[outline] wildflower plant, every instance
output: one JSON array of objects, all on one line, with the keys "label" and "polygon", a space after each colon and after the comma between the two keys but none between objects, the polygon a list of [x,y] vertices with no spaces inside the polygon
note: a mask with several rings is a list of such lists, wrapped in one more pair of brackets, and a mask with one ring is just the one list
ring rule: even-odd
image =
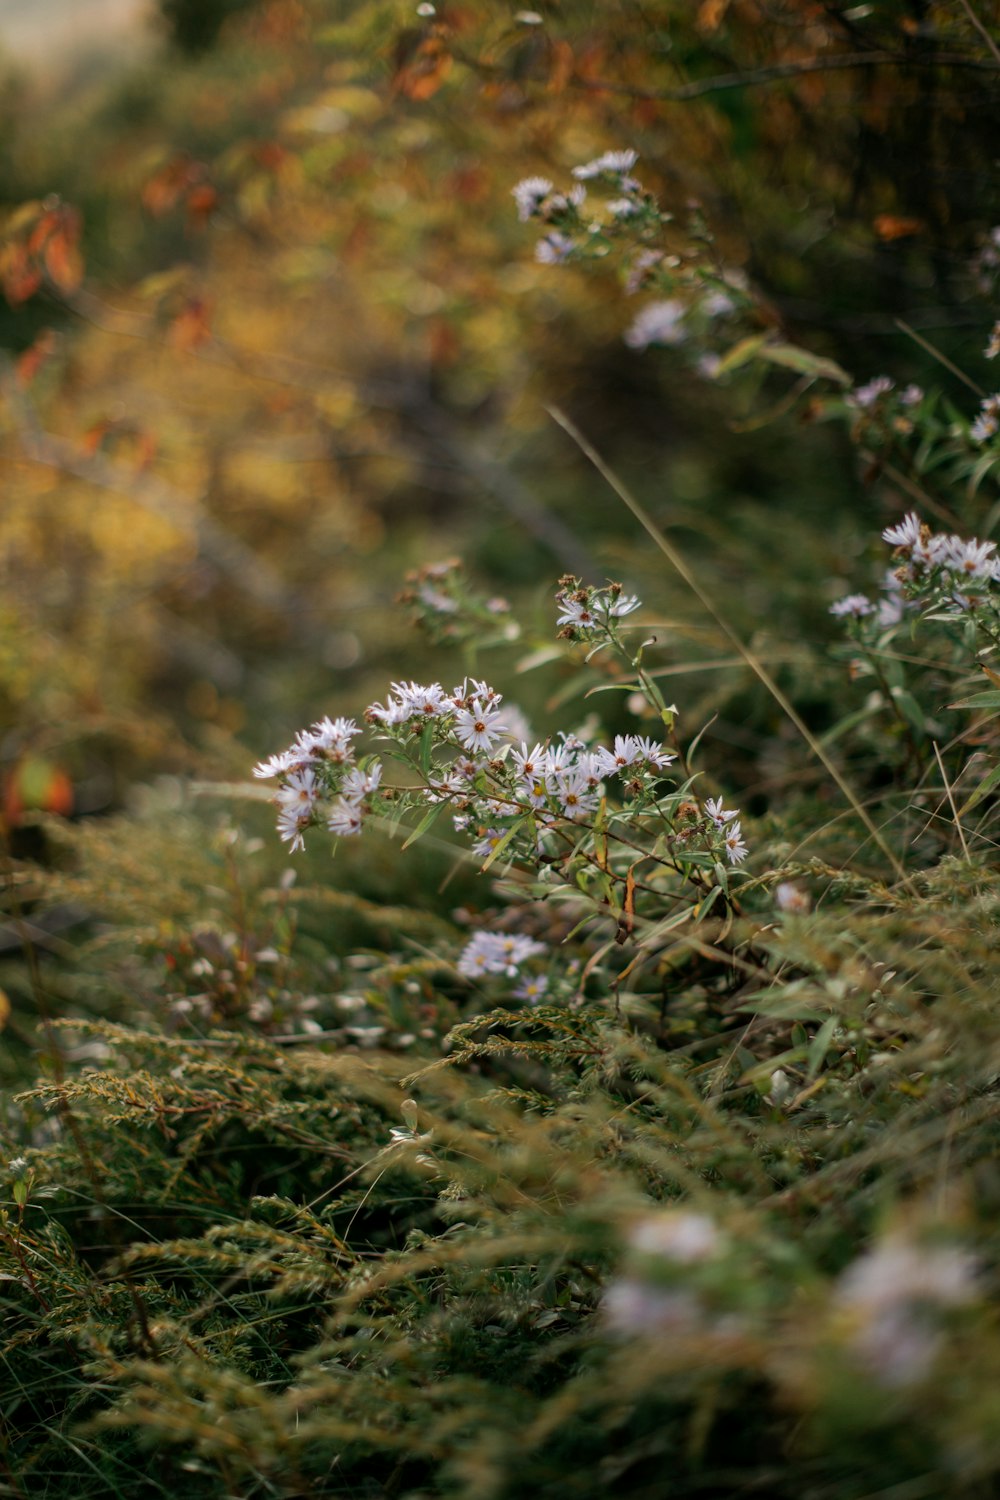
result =
[{"label": "wildflower plant", "polygon": [[[749,854],[739,814],[715,797],[701,804],[680,752],[645,734],[617,734],[605,742],[566,729],[537,740],[515,738],[521,711],[505,706],[503,694],[482,678],[467,676],[455,686],[396,680],[384,701],[368,704],[362,730],[353,718],[322,719],[298,734],[290,746],[256,765],[255,777],[276,782],[277,831],[293,853],[322,830],[338,839],[359,837],[370,818],[414,825],[407,843],[425,834],[445,816],[485,872],[495,865],[517,869],[537,897],[592,901],[585,923],[606,910],[613,937],[624,943],[639,918],[648,924],[676,911],[726,909],[733,903],[732,876]],[[628,637],[641,602],[615,582],[596,587],[566,575],[556,596],[558,636],[570,647],[585,647],[584,661],[609,652],[622,675],[615,685],[638,691],[669,736],[674,737],[675,715],[642,662],[647,641],[637,647]],[[523,935],[480,932],[468,943],[458,960],[458,973],[471,980],[490,975],[520,976],[524,962],[543,953],[543,945]],[[423,575],[406,597],[424,616],[459,617],[455,566]],[[525,979],[524,998],[537,1002],[546,987]],[[429,578],[450,585],[449,593],[425,587]]]}]

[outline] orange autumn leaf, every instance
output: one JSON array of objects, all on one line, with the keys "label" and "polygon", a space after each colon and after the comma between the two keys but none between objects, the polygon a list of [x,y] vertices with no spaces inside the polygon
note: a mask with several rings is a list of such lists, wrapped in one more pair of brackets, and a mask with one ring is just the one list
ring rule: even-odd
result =
[{"label": "orange autumn leaf", "polygon": [[182,352],[187,352],[195,349],[211,339],[208,304],[198,298],[191,298],[170,324],[167,334],[167,340],[172,347]]},{"label": "orange autumn leaf", "polygon": [[15,363],[15,372],[18,383],[23,386],[29,386],[53,352],[57,343],[56,333],[51,329],[44,329],[30,346],[19,355]]},{"label": "orange autumn leaf", "polygon": [[210,183],[200,183],[192,188],[187,194],[186,205],[189,224],[196,228],[203,228],[218,204],[219,196],[215,188]]},{"label": "orange autumn leaf", "polygon": [[440,88],[451,67],[452,59],[443,39],[437,32],[423,33],[410,30],[401,34],[396,49],[396,71],[393,78],[392,90],[418,102],[428,100]]},{"label": "orange autumn leaf", "polygon": [[729,7],[730,0],[702,0],[696,20],[696,26],[699,31],[710,33],[716,31],[721,24]]},{"label": "orange autumn leaf", "polygon": [[205,178],[206,170],[202,163],[193,160],[185,154],[174,158],[149,178],[142,189],[141,198],[144,207],[155,217],[162,216],[175,206],[182,197],[190,193]]},{"label": "orange autumn leaf", "polygon": [[915,235],[921,232],[924,227],[923,223],[920,219],[901,217],[889,214],[879,214],[873,221],[873,229],[880,240],[888,242]]},{"label": "orange autumn leaf", "polygon": [[42,273],[28,254],[25,246],[21,244],[9,244],[0,251],[0,282],[9,305],[15,306],[28,300],[42,284]]},{"label": "orange autumn leaf", "polygon": [[83,279],[83,263],[75,237],[70,230],[60,225],[47,239],[42,254],[45,270],[50,280],[59,291],[71,293],[78,289]]}]

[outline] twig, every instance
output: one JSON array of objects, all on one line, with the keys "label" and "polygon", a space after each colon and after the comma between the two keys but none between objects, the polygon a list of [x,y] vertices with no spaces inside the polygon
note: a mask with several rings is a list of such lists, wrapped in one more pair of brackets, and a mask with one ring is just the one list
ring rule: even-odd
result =
[{"label": "twig", "polygon": [[1000,48],[994,38],[980,20],[973,10],[968,0],[959,0],[971,23],[982,37],[986,45],[1000,66]]}]

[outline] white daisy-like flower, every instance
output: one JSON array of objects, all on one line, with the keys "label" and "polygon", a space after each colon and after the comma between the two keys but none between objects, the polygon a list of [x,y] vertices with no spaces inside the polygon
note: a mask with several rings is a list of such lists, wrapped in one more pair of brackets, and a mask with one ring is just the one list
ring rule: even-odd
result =
[{"label": "white daisy-like flower", "polygon": [[882,397],[890,393],[895,388],[895,382],[890,378],[883,375],[874,378],[864,385],[855,388],[848,399],[851,404],[863,410],[871,409]]},{"label": "white daisy-like flower", "polygon": [[875,605],[864,595],[857,593],[848,595],[830,605],[828,612],[837,617],[843,617],[862,618],[875,612]]},{"label": "white daisy-like flower", "polygon": [[1000,428],[1000,392],[983,399],[980,412],[970,428],[970,436],[974,442],[981,443],[986,442],[995,435]]},{"label": "white daisy-like flower", "polygon": [[458,605],[456,601],[441,591],[433,588],[429,584],[425,583],[418,588],[416,596],[418,602],[435,613],[444,615],[456,613],[458,609]]},{"label": "white daisy-like flower", "polygon": [[598,617],[592,608],[588,599],[581,599],[559,597],[560,611],[556,622],[558,627],[571,627],[582,630],[590,630],[596,628],[599,623]]},{"label": "white daisy-like flower", "polygon": [[282,840],[289,843],[291,853],[304,849],[303,831],[309,822],[311,811],[304,813],[294,806],[280,808],[277,819],[277,831]]},{"label": "white daisy-like flower", "polygon": [[301,766],[303,762],[300,756],[291,748],[277,753],[271,756],[266,760],[258,763],[253,769],[253,775],[259,779],[270,779],[288,772]]},{"label": "white daisy-like flower", "polygon": [[733,822],[726,832],[724,840],[727,857],[731,865],[739,865],[748,856],[748,848],[742,837],[740,820]]},{"label": "white daisy-like flower", "polygon": [[473,698],[470,707],[457,710],[455,717],[455,734],[466,750],[486,753],[491,750],[503,732],[502,713],[500,709],[489,707]]},{"label": "white daisy-like flower", "polygon": [[623,336],[627,346],[640,352],[652,345],[675,346],[685,342],[688,333],[682,323],[687,309],[679,300],[671,298],[650,303],[639,312]]},{"label": "white daisy-like flower", "polygon": [[394,683],[392,687],[411,717],[432,718],[451,711],[451,705],[441,684],[436,682],[426,686],[413,682]]},{"label": "white daisy-like flower", "polygon": [[554,794],[561,806],[564,816],[571,821],[580,821],[586,818],[597,806],[599,799],[598,791],[592,786],[589,778],[574,767],[557,774]]},{"label": "white daisy-like flower", "polygon": [[512,190],[518,212],[518,217],[521,222],[527,222],[537,213],[544,200],[553,190],[553,182],[541,176],[533,176],[520,180]]},{"label": "white daisy-like flower", "polygon": [[627,595],[623,593],[616,598],[612,598],[607,607],[607,613],[609,617],[620,618],[627,616],[640,606],[641,601],[637,595]]},{"label": "white daisy-like flower", "polygon": [[996,550],[996,544],[992,542],[981,542],[975,538],[965,540],[955,535],[946,537],[941,562],[951,572],[959,573],[970,579],[985,579],[993,577],[997,560],[992,555]]},{"label": "white daisy-like flower", "polygon": [[365,718],[370,722],[376,722],[388,728],[407,723],[413,715],[409,707],[401,700],[388,696],[384,706],[378,703],[370,704],[365,712]]},{"label": "white daisy-like flower", "polygon": [[884,529],[882,533],[883,540],[895,548],[911,551],[922,544],[926,529],[915,512],[910,512],[904,518],[902,522]]},{"label": "white daisy-like flower", "polygon": [[620,220],[631,218],[640,213],[642,206],[636,199],[629,197],[624,197],[607,202],[607,211],[614,218]]},{"label": "white daisy-like flower", "polygon": [[549,984],[548,976],[543,975],[534,975],[525,977],[513,992],[514,997],[524,1000],[533,1005],[538,1003],[546,995]]},{"label": "white daisy-like flower", "polygon": [[737,810],[728,810],[723,807],[723,798],[707,798],[705,804],[705,813],[716,828],[722,829],[729,823],[740,816]]},{"label": "white daisy-like flower", "polygon": [[501,828],[489,828],[482,834],[472,846],[472,852],[477,855],[487,857],[495,851],[505,837],[508,830]]},{"label": "white daisy-like flower", "polygon": [[539,264],[554,265],[565,263],[576,247],[576,242],[570,237],[558,231],[553,230],[539,241],[535,250],[535,259]]},{"label": "white daisy-like flower", "polygon": [[501,701],[503,696],[483,680],[466,677],[461,684],[455,686],[448,696],[451,703],[457,708],[469,707],[473,699],[490,706],[497,706]]},{"label": "white daisy-like flower", "polygon": [[998,320],[991,331],[988,344],[984,352],[985,358],[992,360],[1000,355],[1000,320]]},{"label": "white daisy-like flower", "polygon": [[290,774],[285,782],[276,792],[275,799],[284,810],[293,809],[305,815],[309,814],[314,806],[320,791],[315,774],[308,766]]},{"label": "white daisy-like flower", "polygon": [[665,769],[677,759],[676,753],[666,751],[662,745],[647,737],[636,737],[641,756],[653,769]]},{"label": "white daisy-like flower", "polygon": [[326,826],[331,833],[338,837],[352,837],[360,835],[362,828],[362,812],[357,803],[339,799],[332,804],[328,814]]},{"label": "white daisy-like flower", "polygon": [[511,749],[510,758],[517,770],[519,776],[527,779],[540,775],[545,776],[548,771],[548,750],[543,744],[537,743],[529,750],[526,742],[522,741],[520,749]]},{"label": "white daisy-like flower", "polygon": [[341,717],[331,720],[328,716],[312,725],[308,735],[313,747],[318,750],[327,750],[343,746],[359,735],[360,731],[354,720]]},{"label": "white daisy-like flower", "polygon": [[638,160],[638,153],[631,149],[617,151],[609,151],[590,161],[572,169],[572,175],[577,179],[582,181],[605,175],[629,173]]},{"label": "white daisy-like flower", "polygon": [[462,950],[457,963],[458,972],[465,977],[474,978],[487,973],[516,975],[519,965],[526,959],[544,951],[544,945],[522,935],[499,934],[480,932],[474,935]]},{"label": "white daisy-like flower", "polygon": [[340,792],[342,800],[351,805],[357,805],[378,788],[382,777],[383,767],[381,762],[374,761],[365,769],[355,768],[348,772],[341,785]]}]

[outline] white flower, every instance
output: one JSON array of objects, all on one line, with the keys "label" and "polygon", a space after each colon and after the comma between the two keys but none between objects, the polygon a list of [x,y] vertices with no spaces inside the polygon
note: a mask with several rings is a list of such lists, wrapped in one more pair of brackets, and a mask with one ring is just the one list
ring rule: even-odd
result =
[{"label": "white flower", "polygon": [[549,981],[546,975],[525,976],[513,993],[516,998],[525,1000],[530,1004],[537,1004],[547,993]]},{"label": "white flower", "polygon": [[512,191],[518,210],[518,217],[521,222],[527,222],[535,215],[546,197],[553,191],[553,182],[540,176],[534,176],[523,179],[516,184]]},{"label": "white flower", "polygon": [[637,737],[637,742],[643,759],[654,769],[662,769],[667,767],[678,758],[674,753],[666,751],[663,746],[647,737]]},{"label": "white flower", "polygon": [[968,578],[984,579],[993,577],[996,560],[990,555],[996,551],[996,544],[991,542],[981,542],[976,539],[965,540],[955,535],[946,537],[941,562],[949,571],[963,574]]},{"label": "white flower", "polygon": [[302,757],[293,748],[275,754],[254,766],[253,775],[260,779],[269,779],[287,772],[304,764]]},{"label": "white flower", "polygon": [[970,429],[970,436],[976,443],[982,443],[993,437],[1000,428],[1000,392],[984,399],[979,414]]},{"label": "white flower", "polygon": [[277,820],[277,831],[282,840],[290,843],[292,853],[304,849],[303,830],[308,824],[311,815],[311,811],[304,814],[294,806],[283,807],[279,812]]},{"label": "white flower", "polygon": [[883,629],[888,629],[900,623],[903,618],[905,610],[905,602],[901,593],[897,591],[887,591],[879,601],[877,609],[877,625]]},{"label": "white flower", "polygon": [[380,784],[383,768],[381,762],[375,761],[364,770],[355,767],[344,777],[340,790],[343,802],[355,806],[376,790]]},{"label": "white flower", "polygon": [[623,771],[643,758],[638,737],[631,735],[615,736],[613,751],[599,746],[594,753],[601,770],[606,774],[616,774]]},{"label": "white flower", "polygon": [[735,310],[735,302],[729,294],[720,290],[713,290],[703,297],[699,305],[701,313],[712,319],[727,316]]},{"label": "white flower", "polygon": [[640,606],[640,599],[635,595],[620,594],[617,598],[610,601],[607,607],[608,617],[621,618],[631,613]]},{"label": "white flower", "polygon": [[410,716],[426,718],[436,717],[448,712],[451,706],[442,686],[436,682],[426,686],[413,682],[395,682],[391,685]]},{"label": "white flower", "polygon": [[522,741],[520,749],[514,749],[509,753],[520,777],[528,781],[539,776],[545,777],[548,773],[548,750],[540,743],[536,743],[529,752],[526,742]]},{"label": "white flower", "polygon": [[739,814],[737,810],[727,810],[723,808],[723,798],[708,798],[705,803],[705,812],[709,819],[718,829],[722,829],[731,821],[738,818]]},{"label": "white flower", "polygon": [[561,805],[564,816],[571,821],[581,821],[596,808],[599,800],[599,791],[591,785],[588,776],[574,767],[561,772],[556,776],[555,795]]},{"label": "white flower", "polygon": [[642,205],[634,199],[626,197],[609,201],[607,205],[607,210],[612,217],[618,219],[626,219],[637,215],[641,210]]},{"label": "white flower", "polygon": [[738,865],[746,859],[748,852],[748,848],[742,837],[740,821],[734,821],[725,834],[724,841],[729,862],[734,866]]},{"label": "white flower", "polygon": [[900,394],[899,399],[901,404],[906,407],[913,407],[918,405],[923,401],[925,393],[922,387],[912,382],[906,386]]},{"label": "white flower", "polygon": [[663,1213],[645,1218],[633,1226],[629,1236],[629,1245],[642,1255],[661,1256],[678,1264],[691,1265],[710,1259],[721,1247],[723,1242],[715,1222],[707,1215],[686,1211]]},{"label": "white flower", "polygon": [[457,964],[458,972],[465,977],[474,978],[485,973],[516,975],[519,965],[526,959],[544,951],[544,945],[522,935],[499,934],[480,932],[474,935],[462,950]]},{"label": "white flower", "polygon": [[581,600],[573,598],[563,598],[559,601],[561,605],[561,611],[557,618],[556,624],[560,627],[567,626],[583,630],[595,629],[599,622],[587,599]]},{"label": "white flower", "polygon": [[851,403],[861,409],[866,410],[874,406],[882,396],[886,395],[894,389],[895,382],[886,376],[878,376],[862,386],[855,388],[848,399]]},{"label": "white flower", "polygon": [[384,706],[377,703],[369,705],[365,712],[366,720],[378,722],[388,728],[407,723],[412,715],[412,711],[402,700],[394,699],[389,695]]},{"label": "white flower", "polygon": [[279,788],[275,795],[275,800],[286,810],[295,809],[299,814],[309,815],[319,794],[315,773],[307,767],[290,774],[283,786]]},{"label": "white flower", "polygon": [[454,687],[449,697],[450,702],[457,708],[469,707],[473,699],[490,706],[499,705],[503,696],[484,681],[466,677],[461,684]]},{"label": "white flower", "polygon": [[485,857],[493,854],[507,834],[508,830],[501,828],[488,828],[472,846],[472,852],[477,855]]},{"label": "white flower", "polygon": [[455,718],[455,732],[461,744],[469,751],[489,752],[500,737],[503,731],[501,710],[488,707],[477,699],[473,699],[469,707],[457,710]]},{"label": "white flower", "polygon": [[837,601],[829,607],[829,613],[837,617],[850,616],[856,618],[862,618],[875,612],[875,606],[864,594],[850,594]]},{"label": "white flower", "polygon": [[622,151],[609,151],[587,163],[578,166],[572,169],[572,175],[579,180],[586,180],[606,174],[627,174],[638,160],[638,153],[630,148]]},{"label": "white flower", "polygon": [[1000,356],[1000,319],[995,324],[991,332],[988,344],[984,352],[986,359],[993,359]]},{"label": "white flower", "polygon": [[423,583],[418,588],[416,598],[420,604],[438,614],[452,614],[457,612],[458,606],[456,601],[441,591],[433,588],[427,583]]},{"label": "white flower", "polygon": [[809,893],[793,882],[780,882],[775,889],[775,902],[779,910],[790,914],[799,915],[808,914],[813,906]]},{"label": "white flower", "polygon": [[558,231],[551,231],[538,242],[535,251],[535,258],[538,263],[550,265],[562,264],[569,258],[576,246],[575,241],[570,237]]},{"label": "white flower", "polygon": [[883,540],[893,547],[911,551],[923,543],[925,528],[915,512],[911,512],[906,515],[901,523],[884,529],[882,533]]},{"label": "white flower", "polygon": [[351,837],[360,835],[362,827],[362,815],[360,807],[356,803],[338,799],[332,806],[327,818],[327,828],[334,835],[340,837]]},{"label": "white flower", "polygon": [[899,1387],[919,1380],[927,1374],[941,1341],[936,1323],[941,1310],[966,1304],[975,1297],[975,1259],[954,1246],[919,1246],[896,1234],[852,1263],[840,1278],[836,1301],[855,1323],[850,1336],[855,1350],[877,1380],[889,1387]]},{"label": "white flower", "polygon": [[686,309],[683,303],[676,299],[665,299],[648,304],[638,314],[624,335],[624,341],[630,348],[640,351],[647,349],[651,344],[674,346],[686,341],[687,333],[682,324]]}]

